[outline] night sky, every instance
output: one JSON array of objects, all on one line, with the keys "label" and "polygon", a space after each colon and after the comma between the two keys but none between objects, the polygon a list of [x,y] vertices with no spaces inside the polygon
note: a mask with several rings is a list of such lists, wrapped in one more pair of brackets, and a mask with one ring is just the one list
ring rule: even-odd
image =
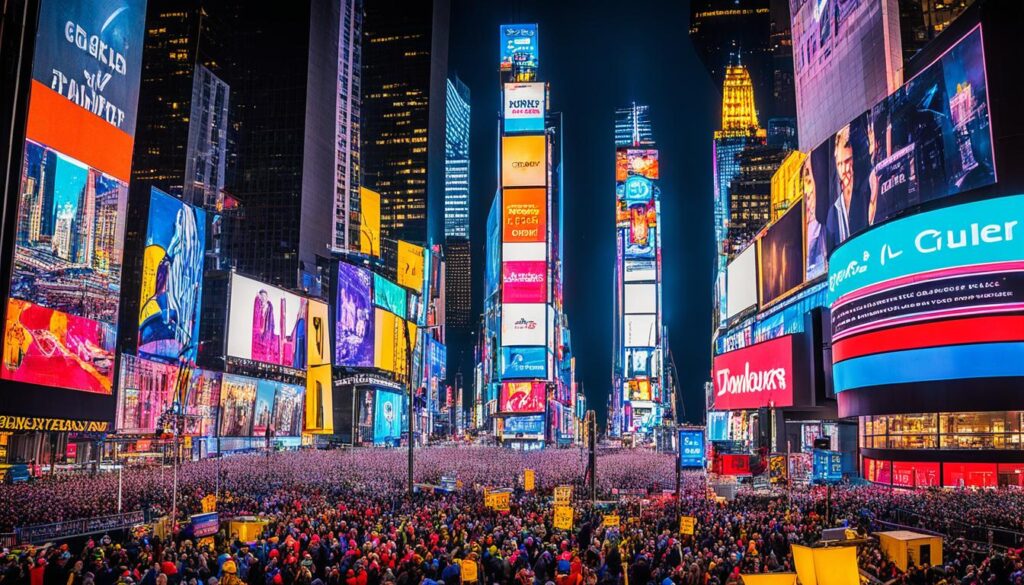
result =
[{"label": "night sky", "polygon": [[481,313],[484,275],[486,217],[497,186],[497,121],[500,107],[498,79],[498,25],[506,23],[539,23],[539,80],[550,82],[551,111],[563,111],[565,215],[565,300],[577,363],[577,379],[583,383],[590,408],[595,410],[603,427],[611,382],[614,239],[614,109],[632,101],[649,104],[660,157],[665,318],[689,422],[702,422],[703,383],[709,376],[712,250],[712,134],[720,119],[720,97],[688,40],[689,5],[686,0],[657,0],[633,3],[573,0],[500,1],[484,0],[453,0],[449,73],[462,79],[471,91],[471,202],[475,313]]}]

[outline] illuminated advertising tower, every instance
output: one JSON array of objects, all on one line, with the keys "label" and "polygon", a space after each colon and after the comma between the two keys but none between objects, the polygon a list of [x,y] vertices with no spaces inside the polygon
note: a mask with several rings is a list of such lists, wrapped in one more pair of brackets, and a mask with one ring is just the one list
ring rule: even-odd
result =
[{"label": "illuminated advertising tower", "polygon": [[612,411],[612,434],[631,433],[648,436],[661,424],[666,412],[671,413],[664,373],[664,333],[662,325],[662,271],[660,217],[659,159],[645,105],[633,104],[616,112],[615,229],[617,256],[616,266],[613,347],[614,353]]}]

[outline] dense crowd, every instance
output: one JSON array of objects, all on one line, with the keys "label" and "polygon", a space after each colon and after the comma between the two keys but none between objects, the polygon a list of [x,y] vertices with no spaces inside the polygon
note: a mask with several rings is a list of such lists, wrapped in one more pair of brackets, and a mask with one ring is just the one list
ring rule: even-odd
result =
[{"label": "dense crowd", "polygon": [[[598,504],[593,506],[581,496],[585,462],[578,450],[525,453],[482,447],[420,449],[417,456],[416,481],[437,484],[443,476],[455,476],[462,486],[451,493],[405,494],[405,452],[392,450],[315,451],[239,456],[182,465],[179,474],[179,519],[200,511],[200,498],[219,489],[218,511],[222,517],[256,514],[269,521],[259,539],[245,544],[223,529],[211,542],[199,543],[184,529],[168,542],[152,535],[102,537],[83,543],[12,552],[4,557],[0,585],[580,585],[718,585],[739,583],[741,574],[794,570],[790,544],[818,542],[827,515],[867,533],[899,510],[914,510],[923,524],[952,517],[1018,528],[1024,511],[1024,494],[1006,491],[902,492],[868,486],[841,486],[826,494],[819,488],[743,492],[728,504],[708,497],[704,474],[683,473],[679,506],[672,496],[676,479],[673,457],[640,450],[603,453],[598,459]],[[116,512],[117,474],[46,478],[32,485],[0,486],[0,529]],[[947,542],[943,567],[917,567],[904,575],[870,543],[858,549],[861,569],[876,578],[916,584],[1024,584],[1019,551],[980,555],[961,542]],[[171,509],[171,470],[143,467],[123,473],[123,509]],[[551,488],[565,484],[577,486],[572,529],[554,528]],[[484,506],[483,486],[514,488],[509,511],[503,513]],[[679,535],[679,512],[696,518],[695,535]],[[521,490],[522,470],[535,469],[538,488],[532,493]],[[604,526],[604,513],[618,514],[621,526]]]}]

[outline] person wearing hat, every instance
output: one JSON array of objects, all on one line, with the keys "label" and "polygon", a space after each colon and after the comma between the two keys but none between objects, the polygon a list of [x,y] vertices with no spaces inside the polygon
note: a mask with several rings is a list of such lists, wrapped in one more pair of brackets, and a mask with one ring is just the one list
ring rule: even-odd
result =
[{"label": "person wearing hat", "polygon": [[222,576],[220,580],[220,585],[244,585],[237,575],[237,567],[235,562],[231,557],[223,562],[221,568],[222,572]]}]

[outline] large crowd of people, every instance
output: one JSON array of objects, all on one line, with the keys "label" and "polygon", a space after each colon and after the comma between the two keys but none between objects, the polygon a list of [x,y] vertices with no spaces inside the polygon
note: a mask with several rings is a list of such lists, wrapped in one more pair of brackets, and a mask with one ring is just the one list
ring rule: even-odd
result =
[{"label": "large crowd of people", "polygon": [[[681,501],[674,500],[676,476],[673,456],[643,450],[609,451],[597,457],[597,504],[583,497],[585,459],[577,449],[524,453],[491,447],[425,448],[417,452],[416,482],[439,485],[442,477],[456,477],[460,486],[449,493],[425,489],[411,498],[406,493],[406,460],[404,451],[375,449],[242,455],[180,465],[177,481],[178,528],[169,539],[145,532],[117,533],[45,547],[8,550],[0,566],[0,585],[650,585],[719,585],[740,583],[743,574],[795,570],[789,544],[817,543],[828,518],[867,533],[901,513],[913,513],[922,528],[941,529],[949,519],[1010,528],[1024,527],[1024,495],[1016,491],[896,491],[872,486],[806,487],[761,490],[745,489],[730,503],[708,496],[706,476],[688,471],[681,476]],[[116,513],[119,474],[105,473],[92,476],[54,476],[26,484],[0,486],[0,529]],[[1019,549],[977,550],[964,541],[947,541],[942,565],[901,571],[870,540],[859,546],[859,568],[873,579],[928,585],[1024,584],[1024,572]],[[165,514],[172,508],[172,470],[166,467],[133,468],[121,474],[121,508]],[[268,522],[257,539],[243,543],[223,524],[218,536],[200,542],[189,533],[187,517],[201,511],[201,498],[215,492],[221,519],[244,515],[259,515]],[[555,527],[551,491],[558,485],[575,485],[574,520],[570,529]],[[483,487],[514,489],[508,512],[485,506]],[[680,513],[696,518],[694,535],[679,534]],[[522,470],[535,470],[536,490],[522,490]],[[605,513],[619,516],[619,526],[605,526]]]}]

